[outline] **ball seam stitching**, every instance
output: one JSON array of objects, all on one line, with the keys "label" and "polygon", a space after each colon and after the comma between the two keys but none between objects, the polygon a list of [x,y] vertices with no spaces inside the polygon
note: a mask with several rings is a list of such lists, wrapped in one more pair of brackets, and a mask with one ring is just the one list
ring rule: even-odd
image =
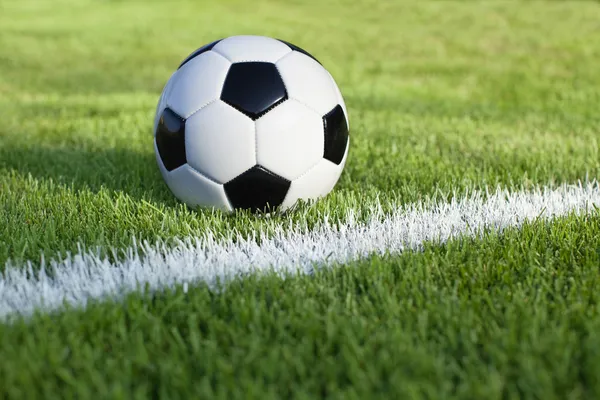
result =
[{"label": "ball seam stitching", "polygon": [[226,193],[224,188],[224,184],[219,182],[208,176],[204,173],[200,171],[199,170],[188,163],[187,163],[183,165],[187,165],[190,169],[209,181],[216,184],[220,186],[224,194],[225,201],[227,202],[227,206],[229,206],[229,209],[232,210],[234,209]]},{"label": "ball seam stitching", "polygon": [[[285,54],[277,59],[277,60],[272,63],[276,65],[279,61],[280,61],[286,57],[292,54],[295,50],[294,50],[290,48],[290,51]],[[289,49],[289,46],[288,47]]]},{"label": "ball seam stitching", "polygon": [[291,182],[293,182],[301,178],[306,175],[310,172],[317,167],[317,165],[324,159],[322,156],[321,158],[304,172],[298,176],[292,179]]},{"label": "ball seam stitching", "polygon": [[191,113],[186,117],[184,118],[186,121],[203,109],[214,103],[219,100],[218,98],[216,99],[210,100],[210,101],[203,105],[199,108]]}]

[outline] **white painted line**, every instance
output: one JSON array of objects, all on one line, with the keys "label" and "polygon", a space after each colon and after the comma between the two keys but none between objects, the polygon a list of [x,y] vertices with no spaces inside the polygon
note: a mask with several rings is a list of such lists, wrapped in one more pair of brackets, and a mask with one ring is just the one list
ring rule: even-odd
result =
[{"label": "white painted line", "polygon": [[46,262],[37,273],[30,263],[24,266],[7,265],[0,277],[0,319],[18,313],[29,316],[36,308],[45,311],[61,309],[64,301],[83,308],[89,300],[118,299],[142,286],[157,290],[179,284],[191,284],[202,281],[214,286],[218,279],[224,281],[256,272],[275,271],[282,274],[293,272],[311,273],[315,267],[320,268],[365,257],[375,253],[389,252],[395,254],[408,250],[419,250],[425,242],[432,241],[441,243],[461,235],[476,236],[486,229],[498,231],[508,227],[518,227],[525,221],[540,218],[546,219],[569,214],[592,212],[600,203],[600,188],[597,182],[574,186],[564,185],[555,189],[544,188],[529,192],[511,193],[501,190],[483,196],[481,192],[476,192],[463,199],[454,199],[450,203],[420,204],[399,207],[390,215],[384,216],[377,205],[372,206],[371,216],[367,222],[358,222],[350,210],[343,224],[334,226],[325,219],[316,229],[277,230],[274,234],[261,238],[259,245],[254,239],[217,240],[210,236],[181,240],[173,248],[162,244],[137,244],[143,253],[139,257],[134,248],[129,249],[125,258],[117,262],[110,262],[90,252],[82,252],[62,260]]}]

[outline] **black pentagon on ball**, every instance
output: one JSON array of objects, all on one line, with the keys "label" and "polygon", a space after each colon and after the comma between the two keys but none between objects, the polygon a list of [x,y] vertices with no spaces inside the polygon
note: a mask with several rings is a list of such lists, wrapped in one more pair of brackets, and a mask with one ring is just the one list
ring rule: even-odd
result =
[{"label": "black pentagon on ball", "polygon": [[199,55],[211,50],[214,46],[222,40],[223,39],[220,39],[205,45],[199,48],[193,52],[182,62],[181,63],[178,68],[179,69],[184,65]]},{"label": "black pentagon on ball", "polygon": [[283,81],[275,65],[271,63],[263,62],[242,62],[231,65],[225,80],[220,99],[228,104],[255,120],[288,98],[287,92]]},{"label": "black pentagon on ball", "polygon": [[259,211],[263,212],[272,211],[281,205],[285,198],[291,184],[290,181],[271,172],[261,166],[256,165],[224,185],[225,192],[233,208],[238,209],[247,209],[253,211]]},{"label": "black pentagon on ball", "polygon": [[162,113],[157,127],[156,136],[156,143],[160,157],[166,169],[169,171],[173,170],[183,165],[187,162],[186,158],[185,143],[185,120],[167,107]]},{"label": "black pentagon on ball", "polygon": [[276,39],[279,41],[285,44],[293,50],[301,53],[311,58],[320,64],[321,64],[319,60],[317,59],[311,54],[305,50],[295,45],[281,39]]},{"label": "black pentagon on ball", "polygon": [[325,134],[324,158],[338,165],[342,162],[346,149],[348,141],[349,131],[346,118],[342,107],[339,104],[323,117],[324,130]]}]

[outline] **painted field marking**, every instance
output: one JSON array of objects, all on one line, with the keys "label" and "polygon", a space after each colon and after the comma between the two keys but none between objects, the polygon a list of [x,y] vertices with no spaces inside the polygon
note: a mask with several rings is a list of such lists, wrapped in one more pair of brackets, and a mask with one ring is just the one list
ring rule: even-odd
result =
[{"label": "painted field marking", "polygon": [[[485,230],[499,231],[538,218],[549,219],[570,214],[592,212],[600,203],[600,187],[597,182],[577,185],[565,185],[555,188],[542,188],[532,191],[511,193],[505,190],[498,190],[485,196],[480,192],[475,192],[464,198],[445,203],[416,204],[398,207],[390,215],[383,215],[380,205],[374,204],[367,222],[359,222],[351,210],[347,213],[344,224],[333,225],[326,219],[314,229],[277,230],[268,237],[262,237],[259,244],[255,239],[217,240],[209,234],[200,238],[187,238],[170,247],[163,244],[138,244],[127,250],[126,256],[117,262],[111,262],[92,252],[82,251],[65,259],[44,262],[38,271],[29,263],[19,266],[7,264],[4,272],[0,274],[0,319],[15,314],[29,315],[36,309],[50,311],[60,309],[64,302],[82,308],[91,300],[118,299],[142,287],[158,290],[180,284],[186,286],[202,281],[212,285],[249,274],[273,271],[282,275],[299,271],[309,274],[316,268],[321,268],[336,263],[342,263],[385,252],[396,254],[409,250],[420,250],[425,242],[441,243],[460,236],[477,236]],[[136,250],[142,249],[140,256]]]}]

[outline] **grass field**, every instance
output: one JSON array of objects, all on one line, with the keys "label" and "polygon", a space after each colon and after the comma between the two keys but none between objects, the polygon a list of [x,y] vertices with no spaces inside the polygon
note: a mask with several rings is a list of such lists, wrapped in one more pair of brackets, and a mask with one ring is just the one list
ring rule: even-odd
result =
[{"label": "grass field", "polygon": [[[81,0],[66,1],[0,0],[0,273],[0,306],[8,292],[10,270],[39,269],[41,261],[92,250],[117,265],[140,239],[172,246],[180,239],[214,234],[216,242],[254,240],[252,235],[315,229],[325,221],[343,224],[351,213],[367,224],[378,205],[381,220],[399,207],[457,202],[479,189],[485,198],[499,187],[511,194],[596,180],[600,174],[600,69],[600,4],[593,2],[509,2],[293,1],[156,2]],[[343,263],[325,262],[313,273],[282,277],[273,274],[249,275],[226,284],[225,291],[203,282],[152,292],[142,290],[91,299],[88,305],[51,311],[41,308],[32,316],[13,316],[0,323],[0,398],[317,398],[599,398],[600,386],[600,200],[583,211],[507,225],[506,230],[483,229],[484,234],[423,242],[415,252],[392,248]],[[348,106],[352,141],[346,168],[333,193],[317,204],[271,218],[188,209],[174,199],[162,180],[154,158],[151,129],[158,96],[171,73],[186,55],[204,43],[237,33],[277,36],[307,49],[323,62],[338,82]]]}]

